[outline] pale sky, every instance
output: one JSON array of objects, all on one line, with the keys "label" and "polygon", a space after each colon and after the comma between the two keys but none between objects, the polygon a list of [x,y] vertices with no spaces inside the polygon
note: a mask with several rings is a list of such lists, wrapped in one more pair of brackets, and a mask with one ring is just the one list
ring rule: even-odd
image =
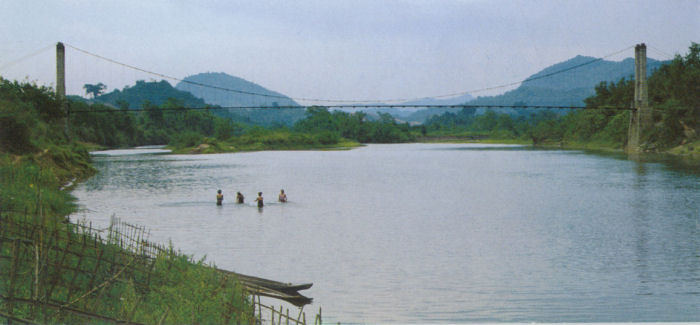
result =
[{"label": "pale sky", "polygon": [[[0,0],[0,75],[8,79],[31,80],[53,87],[55,76],[55,43],[60,42],[124,63],[179,78],[202,72],[226,72],[295,98],[373,100],[410,99],[465,92],[522,80],[546,67],[579,55],[602,57],[642,42],[647,43],[649,58],[670,59],[675,54],[685,54],[692,41],[700,43],[700,0],[573,1],[495,1],[491,0],[397,1],[366,0],[354,1],[123,1],[62,1]],[[96,59],[67,48],[67,93],[84,95],[82,84],[102,82],[113,88],[121,88],[139,79],[161,79]],[[608,58],[617,61],[633,56],[633,48]],[[499,89],[471,95],[492,95],[509,89]],[[17,61],[42,49],[38,55]]]}]

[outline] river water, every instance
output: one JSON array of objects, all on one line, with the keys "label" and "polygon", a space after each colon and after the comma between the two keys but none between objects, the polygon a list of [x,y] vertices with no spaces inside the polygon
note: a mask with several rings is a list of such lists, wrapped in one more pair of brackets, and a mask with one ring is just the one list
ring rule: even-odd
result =
[{"label": "river water", "polygon": [[[315,284],[302,294],[315,298],[311,310],[323,307],[324,322],[397,323],[669,321],[700,321],[700,172],[663,164],[563,150],[536,150],[516,146],[469,144],[403,144],[399,145],[372,145],[348,151],[280,151],[203,155],[157,155],[120,151],[94,157],[99,173],[73,191],[84,209],[72,218],[84,218],[99,226],[107,226],[111,215],[150,228],[152,242],[171,242],[184,252],[214,263],[221,268],[286,282]],[[251,202],[261,190],[267,204],[261,211]],[[288,195],[288,204],[274,202],[282,187]],[[215,206],[215,193],[221,188],[225,197],[222,207]],[[247,197],[244,205],[233,204],[237,190]]]}]

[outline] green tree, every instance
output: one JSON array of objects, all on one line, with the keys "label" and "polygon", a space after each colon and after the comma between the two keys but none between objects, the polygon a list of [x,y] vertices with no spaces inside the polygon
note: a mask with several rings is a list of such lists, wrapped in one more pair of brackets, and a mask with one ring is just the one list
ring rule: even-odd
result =
[{"label": "green tree", "polygon": [[107,86],[100,82],[101,83],[95,84],[84,84],[84,86],[83,87],[88,95],[92,95],[92,98],[95,98],[99,96],[107,87]]}]

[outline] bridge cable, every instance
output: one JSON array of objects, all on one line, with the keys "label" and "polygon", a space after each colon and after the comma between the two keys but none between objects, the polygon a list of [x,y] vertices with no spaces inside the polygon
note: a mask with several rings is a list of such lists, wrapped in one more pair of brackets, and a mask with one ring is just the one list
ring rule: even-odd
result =
[{"label": "bridge cable", "polygon": [[520,81],[514,82],[507,84],[485,88],[473,90],[457,93],[448,94],[439,96],[433,96],[432,98],[450,97],[455,96],[468,94],[491,90],[509,87],[524,83],[549,77],[572,70],[588,65],[601,61],[605,59],[619,54],[630,49],[634,48],[634,46],[630,46],[623,49],[599,58],[594,59],[571,67],[566,68],[542,75],[538,76],[534,76]]},{"label": "bridge cable", "polygon": [[35,56],[42,53],[47,50],[52,48],[56,45],[52,44],[48,46],[26,55],[17,59],[4,64],[0,66],[0,70],[7,68],[27,59]]},{"label": "bridge cable", "polygon": [[[350,105],[335,105],[319,106],[326,108],[502,108],[525,109],[531,108],[536,109],[581,109],[590,110],[594,109],[603,110],[633,110],[635,108],[610,106],[598,106],[594,107],[582,106],[565,106],[543,105],[470,105],[466,104],[452,105],[393,105],[389,104],[383,105]],[[270,110],[291,109],[306,109],[314,106],[208,106],[206,107],[154,107],[153,109],[160,111],[178,111],[201,110],[229,110],[233,109],[246,110],[262,110],[266,109]],[[71,110],[71,113],[99,113],[104,112],[111,113],[147,111],[152,108],[137,108],[123,110],[111,108],[103,109]]]},{"label": "bridge cable", "polygon": [[[348,100],[346,99],[326,99],[298,97],[291,97],[280,95],[265,94],[239,90],[191,81],[151,71],[111,59],[93,53],[76,47],[69,44],[63,43],[68,47],[88,55],[119,65],[132,69],[164,78],[186,83],[202,87],[243,94],[257,96],[272,98],[289,99],[297,101],[323,102],[334,103],[363,103],[386,102],[403,102],[423,99],[428,97],[413,98],[381,99]],[[524,80],[496,86],[454,93],[435,96],[428,96],[431,98],[439,98],[450,97],[514,86],[519,84],[549,77],[601,61],[607,58],[621,53],[635,47],[631,46],[612,53],[571,67],[559,70],[539,76],[528,78]]]},{"label": "bridge cable", "polygon": [[675,56],[668,53],[655,47],[651,45],[647,44],[647,46],[651,49],[655,51],[659,54],[661,54],[666,57],[671,59],[671,60],[675,58]]}]

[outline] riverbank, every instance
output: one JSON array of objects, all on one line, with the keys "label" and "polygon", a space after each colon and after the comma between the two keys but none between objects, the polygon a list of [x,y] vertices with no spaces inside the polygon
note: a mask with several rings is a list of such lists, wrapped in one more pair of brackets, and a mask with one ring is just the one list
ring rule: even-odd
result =
[{"label": "riverbank", "polygon": [[[267,143],[263,141],[244,143],[223,142],[210,140],[195,146],[180,147],[170,145],[163,147],[174,154],[207,154],[264,151],[287,150],[291,151],[302,150],[349,150],[364,146],[365,144],[345,139],[333,144],[311,144],[284,142],[280,143]],[[582,150],[607,153],[624,153],[624,149],[620,145],[607,142],[545,142],[534,145],[530,139],[514,138],[490,138],[485,135],[457,135],[453,136],[442,135],[438,136],[430,136],[416,137],[415,143],[468,143],[501,144],[531,146],[536,148]],[[645,153],[649,155],[667,155],[680,158],[688,162],[700,161],[700,140],[698,140],[663,151]],[[99,145],[86,143],[85,145],[91,152],[109,149]]]},{"label": "riverbank", "polygon": [[685,157],[691,159],[695,159],[700,160],[700,139],[692,142],[688,143],[672,148],[667,152],[670,154]]},{"label": "riverbank", "polygon": [[342,138],[325,138],[316,134],[278,132],[262,136],[250,136],[246,135],[223,141],[211,138],[206,138],[201,143],[182,146],[183,145],[168,145],[166,148],[177,154],[201,154],[243,152],[274,150],[347,150],[362,146],[359,142],[354,141]]},{"label": "riverbank", "polygon": [[416,142],[421,143],[477,143],[500,144],[514,144],[531,145],[532,142],[524,139],[504,138],[491,138],[485,135],[457,135],[453,136],[445,135],[441,135],[439,136],[425,136],[416,138]]},{"label": "riverbank", "polygon": [[[497,138],[490,138],[484,135],[449,136],[442,135],[438,136],[417,138],[417,142],[422,143],[478,143],[501,144],[517,144],[538,148],[557,149],[584,150],[611,153],[625,153],[624,148],[619,144],[607,142],[597,142],[593,141],[585,142],[575,142],[571,141],[563,142],[557,142],[553,141],[534,144],[529,139]],[[691,142],[668,149],[663,151],[642,153],[642,155],[667,155],[679,158],[688,161],[698,161],[700,164],[700,140]]]}]

